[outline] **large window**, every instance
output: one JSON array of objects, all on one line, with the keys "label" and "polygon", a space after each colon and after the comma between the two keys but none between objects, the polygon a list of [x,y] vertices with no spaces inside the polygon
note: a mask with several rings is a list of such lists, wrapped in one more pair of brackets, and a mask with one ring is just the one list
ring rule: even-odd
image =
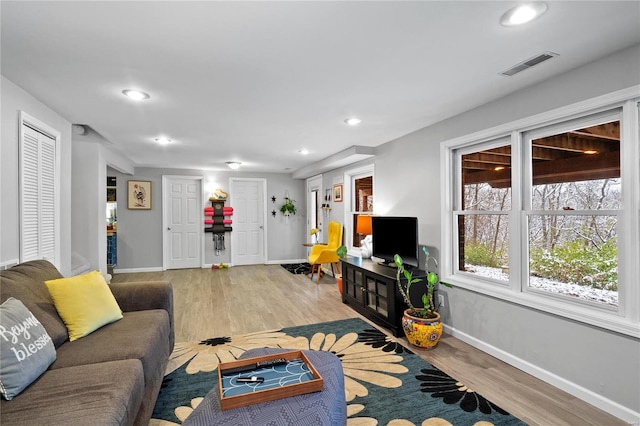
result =
[{"label": "large window", "polygon": [[640,215],[640,174],[638,170],[640,146],[638,102],[623,90],[616,101],[604,96],[601,106],[594,100],[530,118],[444,143],[443,155],[446,202],[442,237],[443,281],[468,289],[636,336],[640,336],[640,284],[637,279],[639,273]]},{"label": "large window", "polygon": [[528,288],[613,307],[618,307],[618,216],[622,200],[622,184],[620,170],[620,121],[618,112],[604,116],[590,117],[580,123],[568,123],[545,130],[527,132],[523,141],[527,154],[527,167],[529,171],[523,181],[524,193],[531,194],[524,199],[528,233]]},{"label": "large window", "polygon": [[508,281],[509,255],[508,213],[511,209],[511,148],[508,139],[471,148],[471,152],[461,152],[461,206],[457,213],[460,242],[458,253],[458,270],[499,281]]}]

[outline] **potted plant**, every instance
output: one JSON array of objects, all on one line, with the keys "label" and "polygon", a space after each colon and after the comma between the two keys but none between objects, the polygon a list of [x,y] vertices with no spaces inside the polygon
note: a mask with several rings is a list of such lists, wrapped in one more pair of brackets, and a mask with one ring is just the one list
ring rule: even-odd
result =
[{"label": "potted plant", "polygon": [[284,199],[284,203],[281,207],[280,210],[286,217],[292,214],[296,215],[297,209],[294,203],[295,200],[290,199],[289,197],[285,197]]},{"label": "potted plant", "polygon": [[[397,285],[405,303],[409,307],[404,312],[402,323],[405,334],[408,340],[411,344],[420,348],[431,349],[435,347],[438,343],[442,334],[442,323],[440,319],[440,315],[437,311],[439,307],[434,304],[434,292],[438,283],[438,273],[428,270],[430,259],[434,262],[437,268],[437,262],[435,258],[431,257],[427,248],[422,247],[427,259],[425,260],[427,276],[426,281],[426,287],[421,299],[423,307],[415,307],[410,298],[410,290],[412,285],[421,281],[419,278],[413,278],[413,273],[404,268],[402,259],[397,253],[394,257],[394,261],[397,267],[396,279]],[[443,285],[451,287],[449,284],[442,283]]]}]

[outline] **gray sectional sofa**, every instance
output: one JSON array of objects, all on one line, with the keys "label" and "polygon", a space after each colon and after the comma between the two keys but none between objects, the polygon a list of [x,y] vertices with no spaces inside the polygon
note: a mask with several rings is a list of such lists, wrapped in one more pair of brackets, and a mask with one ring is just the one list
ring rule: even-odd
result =
[{"label": "gray sectional sofa", "polygon": [[21,301],[45,328],[56,348],[56,359],[38,379],[13,399],[0,401],[0,420],[3,424],[14,425],[148,425],[160,388],[166,366],[174,344],[173,297],[171,284],[167,282],[114,283],[109,286],[123,313],[123,318],[105,326],[78,340],[69,341],[66,327],[57,312],[44,281],[62,277],[59,271],[48,261],[34,261],[21,264],[0,273],[0,304],[11,297]]}]

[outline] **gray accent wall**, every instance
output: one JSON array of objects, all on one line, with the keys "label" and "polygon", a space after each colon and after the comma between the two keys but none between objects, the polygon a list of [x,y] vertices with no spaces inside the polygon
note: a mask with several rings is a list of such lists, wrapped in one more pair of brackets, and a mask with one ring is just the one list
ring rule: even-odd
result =
[{"label": "gray accent wall", "polygon": [[[602,397],[609,401],[608,408],[629,419],[640,412],[640,340],[592,326],[458,288],[442,288],[448,302],[442,312],[444,321],[451,331],[497,356],[539,375],[597,405]],[[635,46],[598,61],[418,131],[378,147],[375,158],[374,205],[377,213],[418,216],[420,243],[440,248],[440,221],[441,195],[440,172],[440,143],[461,136],[640,84],[640,46]],[[637,262],[639,259],[623,259],[624,262]],[[634,281],[625,285],[640,285]]]}]

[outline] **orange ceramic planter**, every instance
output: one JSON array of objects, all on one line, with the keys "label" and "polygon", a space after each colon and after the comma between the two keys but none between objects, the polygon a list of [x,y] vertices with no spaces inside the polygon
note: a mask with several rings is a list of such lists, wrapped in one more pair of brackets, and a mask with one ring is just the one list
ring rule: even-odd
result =
[{"label": "orange ceramic planter", "polygon": [[427,319],[411,316],[408,309],[404,311],[402,324],[405,335],[410,344],[419,348],[426,349],[431,349],[435,348],[441,338],[443,326],[438,313],[435,313],[436,317]]}]

